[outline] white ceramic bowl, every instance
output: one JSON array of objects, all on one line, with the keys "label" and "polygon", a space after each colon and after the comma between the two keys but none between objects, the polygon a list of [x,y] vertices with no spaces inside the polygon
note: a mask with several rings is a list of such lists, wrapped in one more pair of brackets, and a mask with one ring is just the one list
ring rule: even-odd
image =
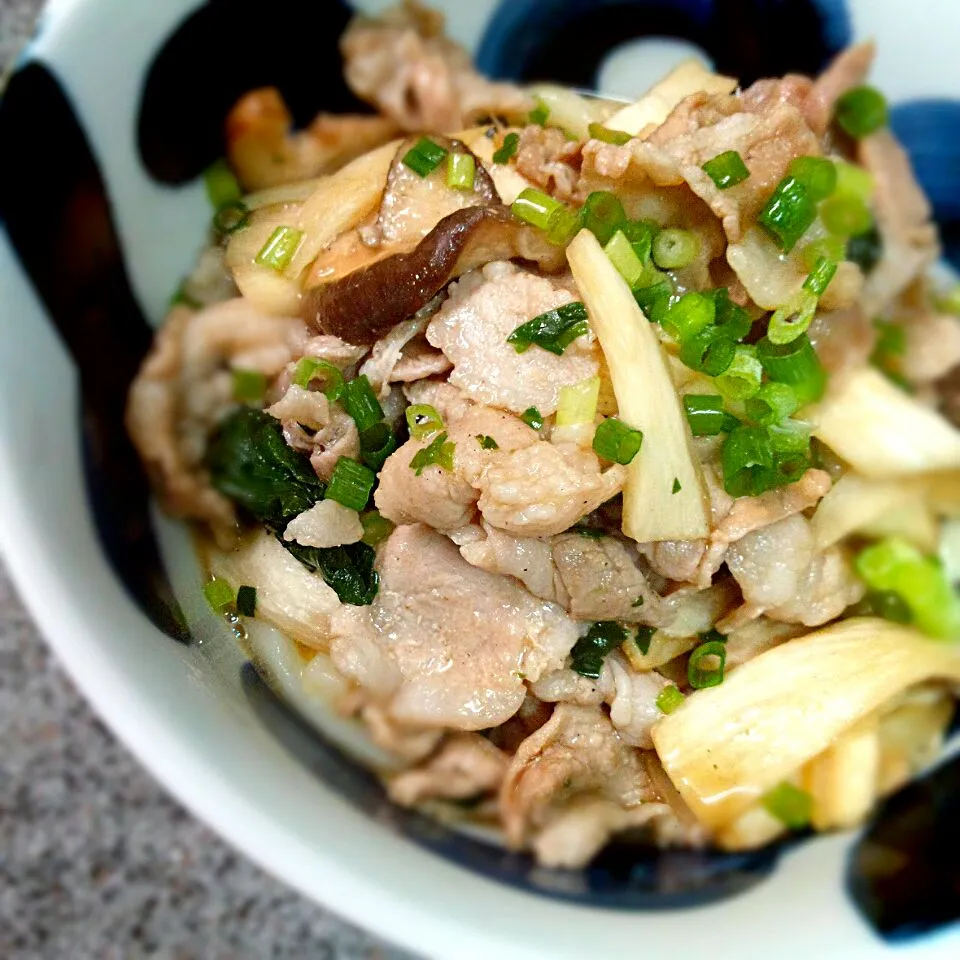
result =
[{"label": "white ceramic bowl", "polygon": [[[301,113],[345,103],[334,45],[347,12],[341,3],[288,3],[266,15],[258,3],[185,0],[53,0],[0,106],[0,206],[6,226],[0,237],[0,547],[27,604],[77,683],[108,724],[167,788],[244,853],[307,895],[412,950],[442,958],[723,957],[758,960],[828,956],[855,960],[898,954],[942,960],[960,955],[956,928],[895,947],[875,933],[844,888],[851,837],[827,837],[803,843],[782,856],[640,858],[620,852],[589,871],[549,871],[389,807],[373,779],[295,721],[244,666],[236,648],[174,641],[143,612],[158,609],[139,480],[130,467],[118,414],[126,381],[149,336],[140,313],[155,325],[201,241],[209,214],[195,173],[216,155],[219,123],[231,95],[305,68]],[[850,39],[873,35],[880,45],[876,79],[898,106],[894,114],[950,239],[960,210],[960,105],[947,99],[960,85],[960,5],[953,0],[797,0],[473,1],[445,3],[453,35],[478,52],[481,67],[508,77],[550,72],[557,79],[588,86],[597,77],[612,92],[634,95],[692,46],[742,76],[816,68]],[[203,616],[186,538],[176,527],[159,525],[186,612],[202,635]]]}]

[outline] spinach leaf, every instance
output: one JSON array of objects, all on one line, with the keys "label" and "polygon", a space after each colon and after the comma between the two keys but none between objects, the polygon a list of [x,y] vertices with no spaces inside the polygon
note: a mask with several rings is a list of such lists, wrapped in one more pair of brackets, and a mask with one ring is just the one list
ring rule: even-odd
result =
[{"label": "spinach leaf", "polygon": [[572,660],[571,668],[580,675],[597,680],[601,674],[604,660],[609,653],[621,646],[628,636],[627,630],[615,621],[600,621],[592,624],[586,635],[578,640],[571,651]]},{"label": "spinach leaf", "polygon": [[376,554],[373,548],[362,542],[337,547],[325,548],[306,547],[294,542],[283,541],[283,545],[302,563],[310,569],[320,573],[337,594],[341,602],[359,606],[371,604],[379,588],[379,577],[373,566]]},{"label": "spinach leaf", "polygon": [[380,579],[374,568],[375,550],[363,542],[332,548],[314,548],[283,540],[282,532],[288,522],[323,498],[326,487],[316,476],[307,457],[286,445],[279,422],[268,414],[249,408],[240,408],[224,420],[208,448],[205,461],[215,488],[238,505],[244,512],[265,525],[291,554],[312,571],[319,573],[334,590],[342,602],[354,605],[368,605],[374,600]]},{"label": "spinach leaf", "polygon": [[324,496],[325,488],[316,476],[307,457],[286,445],[279,422],[269,414],[250,408],[240,408],[224,420],[207,450],[206,461],[214,487],[256,519],[273,528],[281,528],[296,515],[310,508]]}]

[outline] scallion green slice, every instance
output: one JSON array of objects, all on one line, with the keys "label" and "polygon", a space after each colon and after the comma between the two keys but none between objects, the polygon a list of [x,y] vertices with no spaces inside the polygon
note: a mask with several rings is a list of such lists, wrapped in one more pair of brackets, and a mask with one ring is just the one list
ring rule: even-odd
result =
[{"label": "scallion green slice", "polygon": [[744,400],[758,393],[762,380],[763,369],[753,346],[741,344],[736,347],[733,359],[729,367],[721,374],[715,378],[716,387],[723,396],[731,400]]},{"label": "scallion green slice", "polygon": [[631,135],[625,132],[611,129],[599,123],[591,122],[588,126],[588,133],[591,138],[604,142],[620,146],[626,144],[631,139]]},{"label": "scallion green slice", "polygon": [[750,175],[749,171],[740,154],[734,150],[730,150],[716,156],[702,165],[702,169],[707,173],[718,189],[725,190],[744,182]]},{"label": "scallion green slice", "polygon": [[215,613],[220,614],[235,604],[235,596],[228,582],[219,578],[212,578],[203,585],[203,593],[208,604]]},{"label": "scallion green slice", "polygon": [[306,390],[314,380],[321,379],[324,384],[324,393],[330,401],[335,401],[342,396],[345,384],[341,370],[328,361],[311,357],[303,357],[298,362],[294,370],[292,383]]},{"label": "scallion green slice", "polygon": [[836,165],[830,160],[824,157],[804,156],[794,159],[789,168],[789,174],[805,186],[812,200],[818,203],[833,194],[837,187],[838,177]]},{"label": "scallion green slice", "polygon": [[325,499],[333,500],[348,508],[360,512],[366,505],[377,480],[373,470],[350,458],[341,456],[338,460],[331,475],[326,491]]},{"label": "scallion green slice", "polygon": [[755,396],[745,400],[745,413],[750,420],[761,425],[778,424],[792,416],[800,406],[799,401],[793,388],[786,384],[771,382],[764,383]]},{"label": "scallion green slice", "polygon": [[721,463],[723,471],[724,488],[732,497],[756,496],[777,485],[774,451],[767,430],[756,426],[740,425],[732,430],[725,441],[721,450]]},{"label": "scallion green slice", "polygon": [[368,428],[359,434],[361,450],[361,458],[365,465],[375,472],[379,472],[386,460],[397,448],[397,441],[394,432],[386,422],[381,421]]},{"label": "scallion green slice", "polygon": [[474,156],[470,153],[453,152],[448,155],[447,184],[450,188],[463,191],[473,190],[476,170]]},{"label": "scallion green slice", "polygon": [[704,294],[692,291],[685,294],[678,300],[670,305],[662,321],[664,329],[682,343],[700,334],[714,323],[716,315],[716,307],[713,299]]},{"label": "scallion green slice", "polygon": [[219,159],[204,171],[203,178],[208,199],[214,211],[218,212],[242,199],[242,189],[236,177],[225,159]]},{"label": "scallion green slice", "polygon": [[688,663],[688,681],[692,689],[703,689],[719,685],[723,682],[726,657],[726,644],[715,639],[701,644],[691,652]]},{"label": "scallion green slice", "polygon": [[640,285],[646,274],[646,266],[637,254],[633,245],[622,230],[618,230],[604,248],[605,253],[632,290]]},{"label": "scallion green slice", "polygon": [[293,259],[303,239],[303,232],[290,226],[278,226],[255,257],[255,262],[260,265],[281,272],[287,268]]},{"label": "scallion green slice", "polygon": [[758,217],[758,221],[771,235],[785,252],[790,252],[816,219],[817,206],[806,186],[793,176],[789,176],[780,182]]},{"label": "scallion green slice", "polygon": [[889,121],[889,112],[886,98],[876,89],[869,86],[859,86],[848,91],[838,99],[835,109],[835,119],[842,129],[855,138],[860,139],[887,125]]},{"label": "scallion green slice", "polygon": [[383,419],[384,412],[368,379],[365,375],[361,375],[345,384],[343,388],[341,400],[346,411],[355,421],[358,430],[361,434]]},{"label": "scallion green slice", "polygon": [[428,446],[420,450],[411,458],[410,467],[419,477],[427,466],[435,465],[448,472],[452,472],[454,466],[455,444],[449,440],[445,431],[437,435]]},{"label": "scallion green slice", "polygon": [[787,827],[796,830],[801,829],[809,825],[812,813],[812,799],[810,794],[787,782],[783,782],[765,794],[761,799],[762,806],[774,817]]},{"label": "scallion green slice", "polygon": [[422,178],[426,177],[436,169],[448,154],[448,150],[426,137],[421,137],[413,147],[402,157],[402,163]]},{"label": "scallion green slice", "polygon": [[550,229],[554,217],[565,208],[562,204],[545,193],[534,188],[524,188],[511,206],[511,211],[517,218],[538,228],[546,231]]},{"label": "scallion green slice", "polygon": [[804,289],[811,291],[818,298],[822,296],[835,276],[838,269],[838,262],[821,256],[816,263],[804,282]]},{"label": "scallion green slice", "polygon": [[594,450],[599,457],[623,465],[629,465],[639,452],[643,441],[642,431],[630,427],[615,417],[610,417],[599,424],[596,429],[592,445]]},{"label": "scallion green slice", "polygon": [[757,356],[768,377],[774,381],[787,384],[793,387],[801,406],[817,401],[822,397],[826,383],[826,374],[812,345],[806,334],[802,334],[789,343],[783,344],[775,344],[765,337],[757,343]]},{"label": "scallion green slice", "polygon": [[617,231],[622,229],[627,220],[622,203],[616,195],[609,191],[595,191],[589,194],[580,211],[583,226],[594,234],[601,245],[606,245]]},{"label": "scallion green slice", "polygon": [[676,685],[670,685],[663,688],[658,695],[656,699],[656,705],[661,712],[667,715],[671,714],[683,704],[685,697]]},{"label": "scallion green slice", "polygon": [[791,299],[788,303],[777,309],[771,317],[768,325],[767,336],[770,342],[778,345],[790,343],[806,332],[814,318],[818,304],[817,295],[804,285]]},{"label": "scallion green slice", "polygon": [[442,418],[436,408],[428,404],[413,404],[406,409],[405,416],[411,437],[417,440],[424,439],[443,430],[444,426]]},{"label": "scallion green slice", "polygon": [[677,228],[668,228],[662,230],[657,234],[652,243],[652,257],[657,266],[665,270],[680,269],[690,265],[698,256],[701,246],[699,237],[691,231]]},{"label": "scallion green slice", "polygon": [[525,423],[532,429],[538,431],[542,430],[544,425],[544,417],[536,407],[531,406],[524,411],[521,415],[521,420]]},{"label": "scallion green slice", "polygon": [[724,399],[719,395],[695,394],[686,394],[683,398],[684,411],[694,437],[716,436],[724,432],[728,432],[736,426],[738,421],[724,409]]}]

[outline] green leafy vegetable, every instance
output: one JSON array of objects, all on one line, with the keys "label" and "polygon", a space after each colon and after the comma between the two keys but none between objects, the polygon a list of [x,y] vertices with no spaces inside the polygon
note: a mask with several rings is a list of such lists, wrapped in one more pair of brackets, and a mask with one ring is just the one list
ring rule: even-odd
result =
[{"label": "green leafy vegetable", "polygon": [[230,415],[222,422],[207,451],[206,462],[214,488],[237,504],[253,518],[274,528],[282,527],[292,518],[310,508],[324,496],[325,487],[318,479],[307,457],[286,445],[279,421],[264,412],[248,408],[241,408]]},{"label": "green leafy vegetable", "polygon": [[284,542],[284,546],[302,563],[310,569],[319,573],[343,603],[359,606],[369,605],[376,596],[379,585],[379,576],[373,568],[376,553],[372,547],[362,541],[354,544],[328,548],[305,547],[295,542]]},{"label": "green leafy vegetable", "polygon": [[628,636],[627,630],[615,621],[602,621],[593,623],[585,636],[579,639],[573,648],[571,668],[580,675],[593,679],[599,679],[605,657],[611,652],[621,646]]},{"label": "green leafy vegetable", "polygon": [[521,415],[521,420],[533,429],[538,431],[542,429],[544,424],[544,420],[542,415],[536,407],[529,407]]},{"label": "green leafy vegetable", "polygon": [[507,338],[507,342],[512,344],[518,353],[524,352],[532,345],[536,345],[556,355],[562,355],[567,346],[579,337],[589,332],[587,311],[583,303],[578,301],[562,306],[539,315],[517,327]]}]

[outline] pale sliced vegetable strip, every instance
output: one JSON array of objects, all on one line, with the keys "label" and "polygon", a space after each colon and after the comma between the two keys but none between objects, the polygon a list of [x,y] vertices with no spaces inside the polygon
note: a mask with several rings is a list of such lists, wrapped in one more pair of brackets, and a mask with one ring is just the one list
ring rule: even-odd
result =
[{"label": "pale sliced vegetable strip", "polygon": [[960,432],[938,413],[924,406],[875,369],[865,367],[835,379],[817,414],[818,425],[813,434],[865,477],[888,478],[908,476],[931,471],[960,469]]},{"label": "pale sliced vegetable strip", "polygon": [[591,232],[582,229],[566,251],[572,271],[608,365],[622,422],[644,433],[643,451],[631,462],[623,492],[623,532],[639,542],[704,538],[709,530],[709,507],[701,469],[692,449],[686,419],[658,337],[634,299],[628,287]]},{"label": "pale sliced vegetable strip", "polygon": [[608,129],[620,131],[635,136],[650,124],[661,125],[677,105],[688,96],[702,91],[711,94],[730,94],[738,87],[738,81],[734,78],[716,74],[708,70],[698,60],[690,59],[680,64],[636,102],[622,108],[607,119],[604,124]]},{"label": "pale sliced vegetable strip", "polygon": [[718,828],[732,822],[767,792],[833,744],[849,728],[903,690],[933,677],[960,681],[960,646],[929,640],[909,628],[869,617],[840,622],[761,654],[738,669],[719,686],[696,692],[674,713],[659,721],[653,730],[653,740],[669,777],[699,820],[709,828]]}]

